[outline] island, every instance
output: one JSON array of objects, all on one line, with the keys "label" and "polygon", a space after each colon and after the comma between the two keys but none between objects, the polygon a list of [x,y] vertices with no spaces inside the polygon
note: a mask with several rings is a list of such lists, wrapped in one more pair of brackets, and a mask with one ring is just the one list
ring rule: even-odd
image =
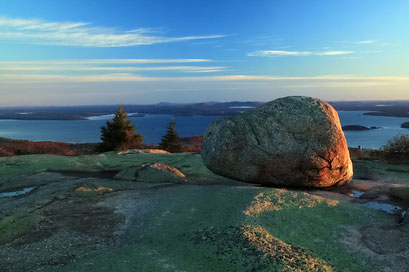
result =
[{"label": "island", "polygon": [[400,117],[409,117],[409,100],[397,100],[393,101],[334,101],[329,103],[338,111],[342,110],[345,111],[364,111],[363,115],[377,116]]},{"label": "island", "polygon": [[363,131],[370,130],[378,129],[382,128],[380,127],[373,126],[369,127],[358,125],[347,125],[342,127],[342,129],[345,131]]},{"label": "island", "polygon": [[[248,101],[244,102],[236,101],[230,102],[217,102],[195,103],[187,103],[183,104],[175,103],[166,103],[162,102],[157,104],[143,105],[127,104],[122,106],[129,112],[129,117],[143,117],[147,114],[166,114],[178,116],[192,116],[196,115],[209,116],[229,116],[241,113],[261,106],[264,102],[256,102]],[[119,105],[86,105],[82,106],[59,106],[37,107],[0,107],[0,120],[4,119],[23,120],[86,120],[95,117],[113,114],[117,109]]]},{"label": "island", "polygon": [[402,128],[409,129],[409,122],[406,122],[402,124],[401,127]]},{"label": "island", "polygon": [[344,126],[341,128],[345,131],[360,131],[371,130],[371,128],[359,125],[346,125],[348,126]]}]

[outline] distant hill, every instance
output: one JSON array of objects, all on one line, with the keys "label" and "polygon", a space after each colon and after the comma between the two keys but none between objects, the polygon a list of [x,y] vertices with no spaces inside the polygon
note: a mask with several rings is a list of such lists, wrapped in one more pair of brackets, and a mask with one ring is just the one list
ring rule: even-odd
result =
[{"label": "distant hill", "polygon": [[[124,105],[125,110],[129,113],[152,114],[167,114],[184,116],[199,115],[213,116],[217,115],[226,116],[232,115],[244,112],[260,106],[265,102],[244,101],[220,102],[209,101],[201,103],[174,103],[162,102],[157,104],[145,105]],[[0,119],[35,120],[86,120],[88,117],[112,114],[118,109],[119,105],[87,105],[87,106],[25,107],[6,107],[0,108]],[[329,102],[336,110],[353,111],[364,111],[366,115],[404,117],[409,117],[409,101],[334,101]]]},{"label": "distant hill", "polygon": [[[111,114],[118,110],[119,105],[90,105],[88,106],[70,106],[48,107],[14,107],[0,108],[0,119],[35,120],[84,120],[92,116],[97,116]],[[154,114],[167,114],[187,116],[194,115],[205,115],[209,116],[220,115],[233,115],[259,106],[263,104],[262,102],[227,102],[221,103],[215,102],[187,104],[179,104],[162,102],[158,104],[146,105],[124,105],[124,109],[129,113]]]},{"label": "distant hill", "polygon": [[329,102],[336,110],[353,111],[365,111],[365,115],[381,116],[402,117],[409,117],[409,101],[400,101],[341,101]]}]

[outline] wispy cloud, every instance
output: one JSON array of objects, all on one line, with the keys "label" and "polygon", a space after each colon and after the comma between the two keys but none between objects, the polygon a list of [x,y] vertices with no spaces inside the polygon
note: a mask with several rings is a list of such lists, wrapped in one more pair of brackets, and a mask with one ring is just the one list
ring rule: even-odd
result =
[{"label": "wispy cloud", "polygon": [[209,39],[225,37],[225,35],[198,35],[179,37],[170,37],[162,36],[148,28],[140,28],[123,31],[113,28],[92,26],[92,24],[83,22],[49,22],[38,19],[25,19],[11,18],[0,16],[0,39],[23,42],[33,44],[59,45],[64,46],[101,47],[121,47],[132,46],[185,41],[192,40]]},{"label": "wispy cloud", "polygon": [[0,74],[0,80],[14,82],[15,84],[35,82],[137,82],[141,81],[160,82],[213,82],[224,81],[228,82],[247,81],[251,82],[260,81],[272,81],[295,82],[331,82],[340,86],[346,83],[353,85],[359,86],[370,82],[371,85],[387,85],[396,82],[409,82],[409,77],[389,76],[365,76],[343,75],[302,76],[273,76],[251,75],[232,75],[210,76],[169,77],[159,76],[161,77],[144,76],[128,73],[113,73],[109,74],[76,75],[40,74],[24,74],[20,75],[12,74]]},{"label": "wispy cloud", "polygon": [[124,71],[170,71],[193,72],[214,72],[221,71],[226,67],[214,66],[205,66],[201,67],[197,66],[171,66],[149,67],[128,67],[130,66],[122,67],[114,67],[110,66],[106,67],[93,67],[71,66],[36,66],[14,67],[2,67],[0,64],[0,71],[10,72],[15,71],[15,72],[26,71],[42,71],[46,72],[65,71],[117,71],[121,72]]},{"label": "wispy cloud", "polygon": [[[60,60],[38,61],[0,61],[0,72],[16,73],[29,72],[55,73],[58,72],[82,72],[87,73],[95,71],[100,72],[119,72],[117,73],[130,72],[159,71],[172,71],[194,73],[206,73],[222,71],[226,67],[216,66],[179,65],[167,66],[161,66],[161,64],[165,64],[196,63],[209,62],[212,60],[202,59],[87,59],[73,60]],[[159,65],[160,66],[153,66],[151,65]]]},{"label": "wispy cloud", "polygon": [[337,43],[355,44],[371,44],[377,42],[374,40],[368,40],[356,41],[352,41],[345,40],[341,41],[337,41]]},{"label": "wispy cloud", "polygon": [[370,44],[375,42],[375,40],[368,40],[364,41],[360,41],[354,43],[361,44]]},{"label": "wispy cloud", "polygon": [[262,51],[258,51],[252,52],[247,54],[247,56],[267,56],[265,57],[272,56],[313,56],[311,55],[320,56],[327,56],[342,55],[355,53],[352,51],[324,51],[320,52],[304,51],[294,51],[274,50],[264,50]]},{"label": "wispy cloud", "polygon": [[0,65],[10,65],[8,66],[17,65],[19,66],[24,65],[98,65],[121,64],[151,64],[174,63],[193,63],[210,62],[213,60],[205,59],[64,59],[58,60],[52,59],[54,60],[44,60],[22,61],[0,61]]}]

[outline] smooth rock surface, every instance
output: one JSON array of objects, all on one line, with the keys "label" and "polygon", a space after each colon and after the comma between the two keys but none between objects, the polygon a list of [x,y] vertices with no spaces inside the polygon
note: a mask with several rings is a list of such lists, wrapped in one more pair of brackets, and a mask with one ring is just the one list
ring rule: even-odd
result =
[{"label": "smooth rock surface", "polygon": [[186,182],[187,180],[185,175],[181,171],[174,167],[165,164],[157,163],[151,164],[144,164],[127,168],[119,172],[114,178],[117,179],[144,182],[154,183],[161,182]]},{"label": "smooth rock surface", "polygon": [[258,184],[281,186],[326,187],[343,184],[352,178],[353,170],[345,137],[342,130],[337,112],[329,104],[318,99],[307,97],[296,96],[283,98],[272,101],[256,109],[243,114],[217,120],[209,126],[204,136],[202,148],[202,157],[206,166],[215,173],[231,178]]}]

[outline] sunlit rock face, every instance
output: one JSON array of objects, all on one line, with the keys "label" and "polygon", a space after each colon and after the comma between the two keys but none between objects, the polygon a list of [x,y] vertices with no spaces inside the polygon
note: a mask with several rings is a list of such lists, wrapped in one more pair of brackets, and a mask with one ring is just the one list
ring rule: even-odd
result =
[{"label": "sunlit rock face", "polygon": [[214,121],[208,128],[204,136],[202,148],[202,157],[205,164],[212,171],[223,176],[252,183],[276,186],[326,187],[342,184],[352,179],[353,170],[346,141],[340,123],[338,115],[331,105],[318,99],[307,97],[294,96],[277,99],[246,113]]},{"label": "sunlit rock face", "polygon": [[133,181],[154,183],[167,182],[188,182],[184,174],[176,168],[165,164],[157,163],[151,164],[142,164],[137,166],[133,166],[125,169],[116,174],[114,178],[117,179],[129,180]]}]

